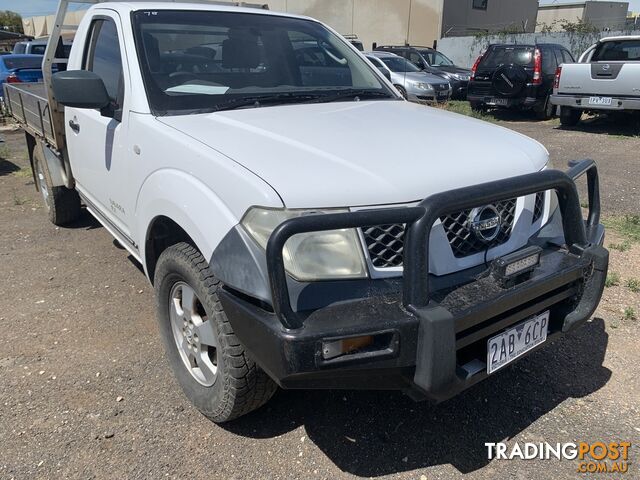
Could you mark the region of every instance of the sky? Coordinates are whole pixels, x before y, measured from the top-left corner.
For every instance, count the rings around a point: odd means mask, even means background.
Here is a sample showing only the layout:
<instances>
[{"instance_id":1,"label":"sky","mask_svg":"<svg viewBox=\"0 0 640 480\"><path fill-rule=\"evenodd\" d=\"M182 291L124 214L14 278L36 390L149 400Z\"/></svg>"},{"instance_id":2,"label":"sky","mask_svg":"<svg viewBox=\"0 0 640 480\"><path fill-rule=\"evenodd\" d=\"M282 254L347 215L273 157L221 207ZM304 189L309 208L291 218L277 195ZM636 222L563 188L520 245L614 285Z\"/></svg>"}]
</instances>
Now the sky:
<instances>
[{"instance_id":1,"label":"sky","mask_svg":"<svg viewBox=\"0 0 640 480\"><path fill-rule=\"evenodd\" d=\"M25 17L45 15L54 13L57 5L57 0L0 0L0 10L10 10L15 11ZM629 0L631 11L640 12L640 0ZM570 3L571 0L541 0L541 4L560 3ZM71 8L81 8L87 5L76 4Z\"/></svg>"},{"instance_id":2,"label":"sky","mask_svg":"<svg viewBox=\"0 0 640 480\"><path fill-rule=\"evenodd\" d=\"M9 10L19 13L22 17L28 17L53 14L57 8L58 2L57 0L0 0L0 11ZM89 5L73 4L70 9L87 8Z\"/></svg>"}]
</instances>

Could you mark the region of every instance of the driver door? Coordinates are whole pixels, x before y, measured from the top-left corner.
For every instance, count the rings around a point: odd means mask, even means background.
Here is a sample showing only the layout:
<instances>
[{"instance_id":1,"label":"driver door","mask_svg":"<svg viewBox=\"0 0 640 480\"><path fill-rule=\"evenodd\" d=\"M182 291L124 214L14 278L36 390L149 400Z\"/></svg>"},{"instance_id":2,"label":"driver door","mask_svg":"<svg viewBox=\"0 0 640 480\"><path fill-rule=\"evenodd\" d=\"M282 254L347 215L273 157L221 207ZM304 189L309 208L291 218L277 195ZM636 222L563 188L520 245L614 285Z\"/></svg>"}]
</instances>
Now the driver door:
<instances>
[{"instance_id":1,"label":"driver door","mask_svg":"<svg viewBox=\"0 0 640 480\"><path fill-rule=\"evenodd\" d=\"M67 145L76 181L76 187L87 206L105 224L133 245L130 235L134 196L129 189L130 175L128 164L128 119L126 114L128 74L123 57L124 47L121 40L120 21L116 13L104 10L93 17L86 40L82 62L82 70L92 71L102 78L111 101L108 108L101 110L66 107L65 114Z\"/></svg>"}]
</instances>

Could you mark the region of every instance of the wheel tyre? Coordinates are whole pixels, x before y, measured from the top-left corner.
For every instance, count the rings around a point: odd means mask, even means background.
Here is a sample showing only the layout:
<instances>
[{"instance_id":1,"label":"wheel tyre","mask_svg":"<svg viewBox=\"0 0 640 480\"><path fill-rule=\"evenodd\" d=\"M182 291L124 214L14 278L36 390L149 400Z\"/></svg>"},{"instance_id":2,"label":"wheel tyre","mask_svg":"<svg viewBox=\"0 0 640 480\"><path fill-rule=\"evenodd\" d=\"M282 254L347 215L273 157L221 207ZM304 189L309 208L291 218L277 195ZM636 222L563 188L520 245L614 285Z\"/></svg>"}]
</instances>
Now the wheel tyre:
<instances>
[{"instance_id":1,"label":"wheel tyre","mask_svg":"<svg viewBox=\"0 0 640 480\"><path fill-rule=\"evenodd\" d=\"M581 110L579 110L564 106L562 106L560 112L560 122L562 126L570 126L568 127L576 126L579 122L581 118L582 114Z\"/></svg>"},{"instance_id":2,"label":"wheel tyre","mask_svg":"<svg viewBox=\"0 0 640 480\"><path fill-rule=\"evenodd\" d=\"M397 85L395 85L396 88L405 100L409 98L408 97L406 90L403 86Z\"/></svg>"},{"instance_id":3,"label":"wheel tyre","mask_svg":"<svg viewBox=\"0 0 640 480\"><path fill-rule=\"evenodd\" d=\"M268 375L253 360L235 335L217 295L220 283L212 274L205 259L197 249L186 243L179 243L168 248L160 255L154 276L157 316L167 358L176 377L185 394L201 413L216 423L220 423L232 420L259 408L271 398L277 387ZM175 284L185 284L192 288L207 317L206 322L215 322L212 326L217 343L215 351L216 361L215 379L212 385L207 386L196 380L185 364L177 345L170 317L170 304Z\"/></svg>"},{"instance_id":4,"label":"wheel tyre","mask_svg":"<svg viewBox=\"0 0 640 480\"><path fill-rule=\"evenodd\" d=\"M33 156L34 177L38 188L42 195L49 219L54 224L60 226L68 224L74 221L80 216L81 210L81 205L79 196L76 190L67 188L63 186L53 186L47 166L40 148L36 146Z\"/></svg>"}]
</instances>

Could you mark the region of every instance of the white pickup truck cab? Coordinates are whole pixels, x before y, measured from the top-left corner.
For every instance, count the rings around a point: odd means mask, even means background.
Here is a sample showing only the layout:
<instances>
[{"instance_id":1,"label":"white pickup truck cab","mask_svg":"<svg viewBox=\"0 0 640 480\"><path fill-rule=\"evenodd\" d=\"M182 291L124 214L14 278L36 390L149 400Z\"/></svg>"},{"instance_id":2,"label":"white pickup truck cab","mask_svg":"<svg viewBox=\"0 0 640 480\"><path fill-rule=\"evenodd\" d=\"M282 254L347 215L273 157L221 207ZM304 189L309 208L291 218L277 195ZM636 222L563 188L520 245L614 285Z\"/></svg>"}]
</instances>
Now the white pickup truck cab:
<instances>
[{"instance_id":1,"label":"white pickup truck cab","mask_svg":"<svg viewBox=\"0 0 640 480\"><path fill-rule=\"evenodd\" d=\"M54 224L74 222L83 205L143 266L155 289L159 325L170 364L187 397L207 416L217 422L228 421L261 406L277 388L339 388L400 389L416 399L445 400L490 375L520 356L580 325L592 315L601 295L608 263L599 216L598 175L593 161L578 162L566 173L547 168L548 154L542 145L517 133L481 121L404 101L384 76L341 36L313 19L254 9L197 4L108 2L89 8L77 32L66 71L56 73L42 87L6 87L9 108L25 129L36 181ZM586 173L589 181L589 218L583 219L574 179Z\"/></svg>"},{"instance_id":2,"label":"white pickup truck cab","mask_svg":"<svg viewBox=\"0 0 640 480\"><path fill-rule=\"evenodd\" d=\"M580 58L581 63L563 64L557 69L554 87L554 92L551 98L552 104L560 106L560 119L563 126L574 126L579 122L583 111L601 112L606 111L640 111L640 36L605 37L588 49Z\"/></svg>"}]
</instances>

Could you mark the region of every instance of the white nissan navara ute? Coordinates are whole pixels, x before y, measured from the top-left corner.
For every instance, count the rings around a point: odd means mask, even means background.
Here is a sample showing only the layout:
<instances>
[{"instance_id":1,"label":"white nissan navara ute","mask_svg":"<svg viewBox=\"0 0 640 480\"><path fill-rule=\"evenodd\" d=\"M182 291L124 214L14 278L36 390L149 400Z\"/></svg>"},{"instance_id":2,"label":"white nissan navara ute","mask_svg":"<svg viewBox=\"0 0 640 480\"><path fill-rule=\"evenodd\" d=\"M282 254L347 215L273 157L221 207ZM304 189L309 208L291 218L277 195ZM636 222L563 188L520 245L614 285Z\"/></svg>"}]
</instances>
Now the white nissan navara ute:
<instances>
[{"instance_id":1,"label":"white nissan navara ute","mask_svg":"<svg viewBox=\"0 0 640 480\"><path fill-rule=\"evenodd\" d=\"M265 404L278 387L312 389L397 389L417 400L443 401L502 369L509 363L582 325L593 313L602 294L608 263L601 223L597 169L591 160L574 162L566 173L548 168L549 155L542 145L513 131L446 111L408 103L363 55L327 26L313 19L255 9L202 4L105 2L90 7L78 28L66 71L54 73L56 29L44 59L44 84L5 86L8 109L24 129L37 186L55 225L73 222L85 206L142 266L155 290L159 326L169 363L188 399L215 423L234 419ZM583 215L574 180L586 173L589 208ZM56 25L61 25L68 2L61 0Z\"/></svg>"}]
</instances>

